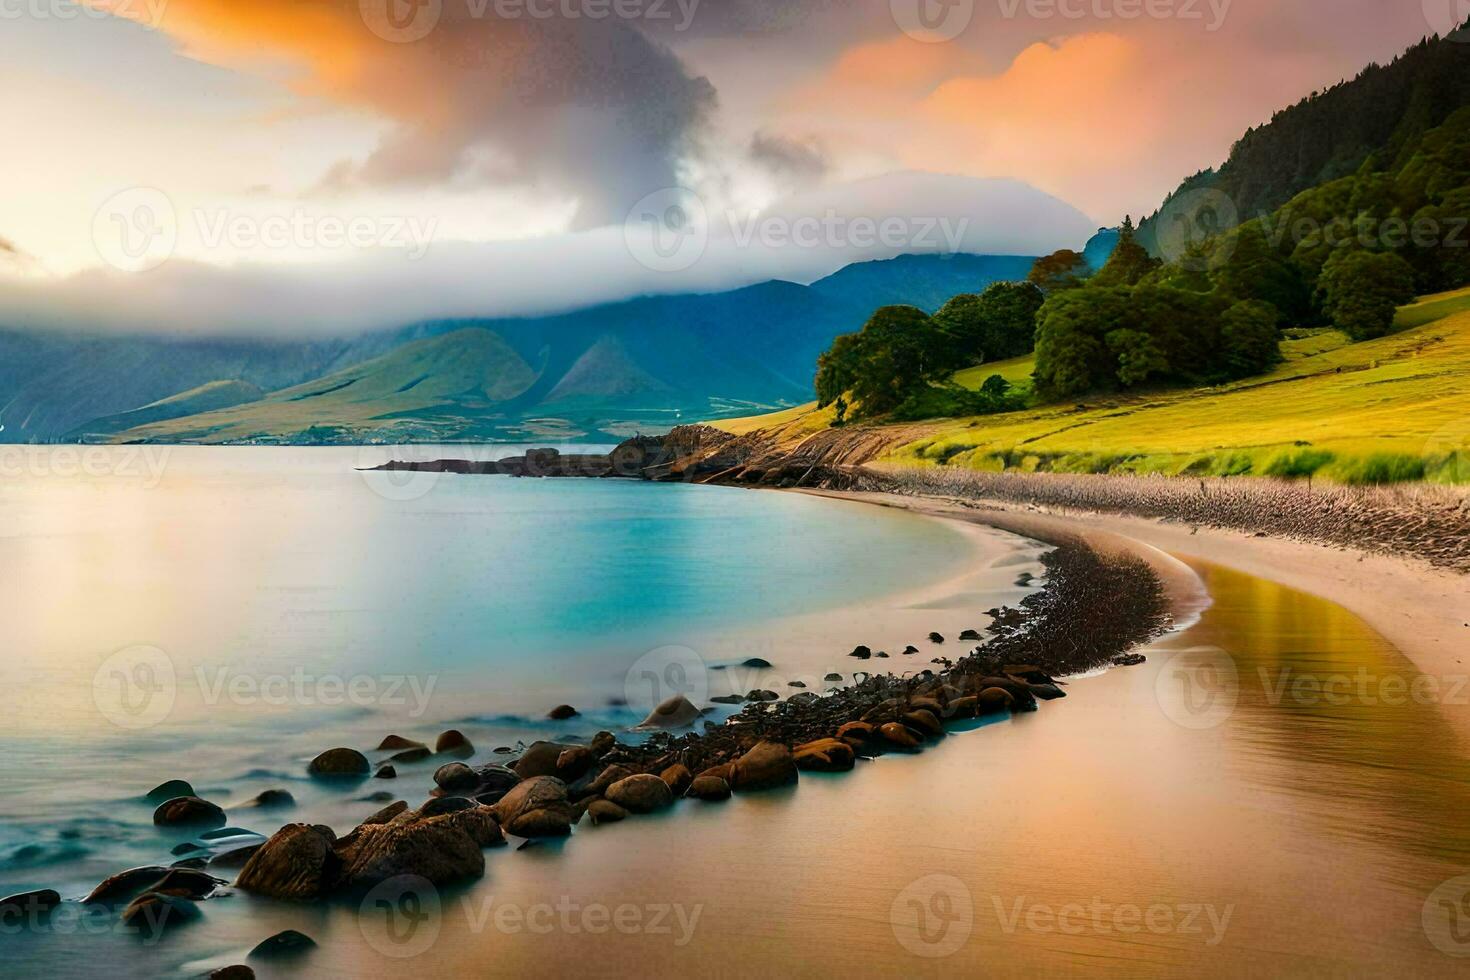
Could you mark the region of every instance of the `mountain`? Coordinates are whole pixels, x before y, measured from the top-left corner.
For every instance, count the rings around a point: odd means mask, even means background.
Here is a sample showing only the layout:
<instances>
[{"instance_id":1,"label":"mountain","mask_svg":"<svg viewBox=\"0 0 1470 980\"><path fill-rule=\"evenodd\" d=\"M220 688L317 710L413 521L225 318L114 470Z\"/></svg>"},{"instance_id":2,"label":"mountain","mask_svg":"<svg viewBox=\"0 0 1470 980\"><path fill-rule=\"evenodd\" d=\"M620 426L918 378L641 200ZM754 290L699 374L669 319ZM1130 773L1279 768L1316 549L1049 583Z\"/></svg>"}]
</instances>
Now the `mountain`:
<instances>
[{"instance_id":1,"label":"mountain","mask_svg":"<svg viewBox=\"0 0 1470 980\"><path fill-rule=\"evenodd\" d=\"M1031 257L960 255L909 255L852 265L808 286L777 280L720 293L642 297L551 316L429 322L381 333L327 341L235 340L0 332L0 441L87 440L213 442L332 442L432 440L606 439L669 427L687 415L719 418L794 405L810 399L815 360L837 334L857 330L877 306L908 303L933 311L954 294L980 290L993 281L1025 278Z\"/></svg>"},{"instance_id":2,"label":"mountain","mask_svg":"<svg viewBox=\"0 0 1470 980\"><path fill-rule=\"evenodd\" d=\"M1403 164L1400 156L1427 132L1442 125L1458 109L1470 103L1470 28L1445 38L1429 37L1385 66L1371 65L1354 77L1276 113L1268 124L1248 130L1234 145L1228 159L1217 169L1204 171L1185 180L1163 205L1190 191L1213 190L1228 197L1240 223L1272 213L1302 192L1366 168L1372 173ZM1157 213L1139 224L1139 240L1156 253Z\"/></svg>"}]
</instances>

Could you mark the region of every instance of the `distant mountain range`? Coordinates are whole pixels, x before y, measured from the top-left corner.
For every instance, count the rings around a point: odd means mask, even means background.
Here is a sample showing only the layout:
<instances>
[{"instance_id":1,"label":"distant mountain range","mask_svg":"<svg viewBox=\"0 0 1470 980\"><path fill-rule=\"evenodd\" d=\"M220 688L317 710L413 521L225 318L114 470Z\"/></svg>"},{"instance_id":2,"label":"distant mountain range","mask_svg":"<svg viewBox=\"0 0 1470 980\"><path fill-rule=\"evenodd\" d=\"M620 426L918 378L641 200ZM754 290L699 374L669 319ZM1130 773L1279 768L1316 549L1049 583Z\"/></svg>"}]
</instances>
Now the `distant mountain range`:
<instances>
[{"instance_id":1,"label":"distant mountain range","mask_svg":"<svg viewBox=\"0 0 1470 980\"><path fill-rule=\"evenodd\" d=\"M616 439L636 431L658 432L686 419L745 415L809 401L816 357L838 334L856 330L879 305L910 304L932 311L956 294L1027 276L1032 256L912 255L851 265L808 286L776 280L722 293L644 297L553 316L418 323L401 329L335 340L203 339L0 331L0 442L80 441L326 444L359 442Z\"/></svg>"}]
</instances>

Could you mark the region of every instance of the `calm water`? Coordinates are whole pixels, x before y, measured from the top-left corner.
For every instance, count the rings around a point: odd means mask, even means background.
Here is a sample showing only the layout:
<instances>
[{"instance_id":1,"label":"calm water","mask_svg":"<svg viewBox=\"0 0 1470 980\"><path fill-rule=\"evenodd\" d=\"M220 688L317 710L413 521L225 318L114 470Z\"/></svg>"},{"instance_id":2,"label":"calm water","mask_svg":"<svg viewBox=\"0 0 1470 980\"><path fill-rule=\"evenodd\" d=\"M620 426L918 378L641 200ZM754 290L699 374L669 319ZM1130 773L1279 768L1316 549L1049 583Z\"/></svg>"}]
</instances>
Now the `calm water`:
<instances>
[{"instance_id":1,"label":"calm water","mask_svg":"<svg viewBox=\"0 0 1470 980\"><path fill-rule=\"evenodd\" d=\"M262 976L557 975L994 975L1015 976L1462 975L1470 945L1465 890L1442 886L1470 870L1470 766L1445 717L1464 708L1445 680L1438 697L1395 698L1384 680L1418 676L1407 660L1349 613L1325 601L1220 568L1196 566L1214 603L1192 627L1155 644L1146 665L1074 681L1070 697L1030 715L954 735L916 757L887 757L840 778L805 776L797 789L578 831L565 845L490 852L483 881L432 897L427 919L387 922L382 909L278 904L238 894L205 903L205 920L146 948L132 937L59 926L0 937L9 966L55 976L183 976L242 959L254 942L285 927L309 932L322 946L298 967L255 965ZM590 714L567 732L628 720L633 710L605 703L627 693L628 665L669 643L695 649L714 666L760 649L789 674L826 670L858 636L908 634L926 622L967 622L989 595L1019 596L1014 577L1035 567L1035 547L885 511L767 493L613 484L444 481L411 500L388 500L341 470L340 453L177 457L153 498L105 487L6 490L3 550L4 616L22 642L3 670L21 722L5 732L4 886L90 884L121 865L161 860L176 838L147 828L147 808L123 798L165 776L184 775L226 804L270 785L289 787L301 803L288 817L236 817L254 830L310 814L344 830L374 806L323 794L298 777L305 759L326 743L358 744L394 725L419 735L459 716L474 737L530 737L551 729L520 701L569 690ZM99 713L90 675L112 650L143 641L169 650L182 679L195 661L261 666L332 656L387 671L418 657L455 678L452 705L430 698L432 723L384 708L292 707L252 721L258 710L207 703L195 714L183 679L169 720L119 739ZM541 635L521 622L495 627L539 580L569 594L535 600ZM1309 683L1361 676L1371 696L1325 697ZM392 784L413 802L428 790L427 771ZM645 596L636 573L683 597ZM795 616L815 603L838 612Z\"/></svg>"}]
</instances>

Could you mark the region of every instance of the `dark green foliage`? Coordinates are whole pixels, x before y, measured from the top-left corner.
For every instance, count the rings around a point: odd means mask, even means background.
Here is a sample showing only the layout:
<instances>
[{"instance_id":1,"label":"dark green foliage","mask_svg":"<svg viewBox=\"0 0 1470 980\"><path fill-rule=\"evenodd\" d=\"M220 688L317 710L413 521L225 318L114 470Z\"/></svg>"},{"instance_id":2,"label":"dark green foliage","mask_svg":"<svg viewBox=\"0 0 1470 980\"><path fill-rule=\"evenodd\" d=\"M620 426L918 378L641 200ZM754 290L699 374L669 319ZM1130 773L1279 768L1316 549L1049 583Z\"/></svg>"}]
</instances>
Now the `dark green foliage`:
<instances>
[{"instance_id":1,"label":"dark green foliage","mask_svg":"<svg viewBox=\"0 0 1470 980\"><path fill-rule=\"evenodd\" d=\"M1213 273L1213 281L1223 294L1236 300L1259 300L1271 304L1289 321L1295 323L1303 322L1311 318L1311 292L1300 266L1293 263L1270 243L1261 221L1251 221L1224 234L1216 252L1225 256Z\"/></svg>"},{"instance_id":2,"label":"dark green foliage","mask_svg":"<svg viewBox=\"0 0 1470 980\"><path fill-rule=\"evenodd\" d=\"M1117 244L1107 262L1091 281L1092 286L1135 286L1162 263L1150 256L1142 244L1138 241L1131 217L1126 217L1121 227Z\"/></svg>"},{"instance_id":3,"label":"dark green foliage","mask_svg":"<svg viewBox=\"0 0 1470 980\"><path fill-rule=\"evenodd\" d=\"M914 307L890 306L877 310L858 334L840 336L818 362L817 393L821 407L836 403L849 392L865 417L889 413L935 381L947 376L952 370L947 339L926 313Z\"/></svg>"},{"instance_id":4,"label":"dark green foliage","mask_svg":"<svg viewBox=\"0 0 1470 980\"><path fill-rule=\"evenodd\" d=\"M1267 371L1281 360L1280 348L1279 313L1275 306L1260 300L1244 300L1233 305L1221 315L1220 336L1222 355L1221 368L1228 378L1242 378Z\"/></svg>"},{"instance_id":5,"label":"dark green foliage","mask_svg":"<svg viewBox=\"0 0 1470 980\"><path fill-rule=\"evenodd\" d=\"M1027 277L1028 282L1047 293L1078 287L1089 270L1089 264L1082 254L1070 249L1062 249L1050 255L1037 259Z\"/></svg>"},{"instance_id":6,"label":"dark green foliage","mask_svg":"<svg viewBox=\"0 0 1470 980\"><path fill-rule=\"evenodd\" d=\"M1413 269L1406 260L1392 253L1346 252L1336 252L1326 263L1319 282L1324 312L1332 323L1355 340L1371 339L1391 332L1397 307L1412 300L1415 294Z\"/></svg>"},{"instance_id":7,"label":"dark green foliage","mask_svg":"<svg viewBox=\"0 0 1470 980\"><path fill-rule=\"evenodd\" d=\"M1030 283L1007 283L993 283L981 295L969 294L954 297L934 317L935 325L948 335L951 341L953 366L957 369L984 362L1009 359L1029 353L1034 347L1035 319L1044 299L1041 289Z\"/></svg>"}]
</instances>

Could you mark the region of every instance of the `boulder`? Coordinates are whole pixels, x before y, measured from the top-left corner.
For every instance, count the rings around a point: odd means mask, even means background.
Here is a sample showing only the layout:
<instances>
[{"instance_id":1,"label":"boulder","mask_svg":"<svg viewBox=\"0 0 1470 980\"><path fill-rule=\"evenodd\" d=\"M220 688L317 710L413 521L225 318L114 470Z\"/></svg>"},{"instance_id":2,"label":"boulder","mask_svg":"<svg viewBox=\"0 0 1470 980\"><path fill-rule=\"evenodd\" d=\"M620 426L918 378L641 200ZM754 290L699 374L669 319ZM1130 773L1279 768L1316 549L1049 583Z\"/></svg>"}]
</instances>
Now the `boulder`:
<instances>
[{"instance_id":1,"label":"boulder","mask_svg":"<svg viewBox=\"0 0 1470 980\"><path fill-rule=\"evenodd\" d=\"M480 843L463 827L463 813L451 813L410 822L360 826L341 842L335 852L341 866L332 887L356 890L369 888L396 877L411 875L423 878L436 886L483 876L484 860ZM499 827L487 814L483 822Z\"/></svg>"},{"instance_id":2,"label":"boulder","mask_svg":"<svg viewBox=\"0 0 1470 980\"><path fill-rule=\"evenodd\" d=\"M964 629L959 635L959 640L972 640L977 641L982 639L982 635L977 631L973 629Z\"/></svg>"},{"instance_id":3,"label":"boulder","mask_svg":"<svg viewBox=\"0 0 1470 980\"><path fill-rule=\"evenodd\" d=\"M163 826L190 825L208 825L219 826L226 823L226 817L223 809L211 802L192 796L174 798L161 804L155 810L153 816L153 824Z\"/></svg>"},{"instance_id":4,"label":"boulder","mask_svg":"<svg viewBox=\"0 0 1470 980\"><path fill-rule=\"evenodd\" d=\"M771 702L779 700L779 696L776 692L762 689L752 689L746 696L748 701L763 702Z\"/></svg>"},{"instance_id":5,"label":"boulder","mask_svg":"<svg viewBox=\"0 0 1470 980\"><path fill-rule=\"evenodd\" d=\"M1002 673L1014 679L1026 682L1040 684L1051 683L1052 677L1038 667L1033 665L1025 664L1023 665L1007 665L1002 668Z\"/></svg>"},{"instance_id":6,"label":"boulder","mask_svg":"<svg viewBox=\"0 0 1470 980\"><path fill-rule=\"evenodd\" d=\"M384 807L363 820L362 824L373 824L388 823L408 810L407 801L399 800Z\"/></svg>"},{"instance_id":7,"label":"boulder","mask_svg":"<svg viewBox=\"0 0 1470 980\"><path fill-rule=\"evenodd\" d=\"M771 662L759 657L752 657L745 660L741 663L741 667L755 669L768 669L772 667Z\"/></svg>"},{"instance_id":8,"label":"boulder","mask_svg":"<svg viewBox=\"0 0 1470 980\"><path fill-rule=\"evenodd\" d=\"M415 820L463 811L481 805L474 801L460 796L441 796L430 799L417 810L413 812L410 819Z\"/></svg>"},{"instance_id":9,"label":"boulder","mask_svg":"<svg viewBox=\"0 0 1470 980\"><path fill-rule=\"evenodd\" d=\"M312 760L308 767L308 771L311 775L321 777L366 777L371 771L371 766L366 756L356 750L349 748L333 748L322 753Z\"/></svg>"},{"instance_id":10,"label":"boulder","mask_svg":"<svg viewBox=\"0 0 1470 980\"><path fill-rule=\"evenodd\" d=\"M1054 682L1042 683L1028 683L1027 688L1037 699L1049 701L1066 697L1066 693Z\"/></svg>"},{"instance_id":11,"label":"boulder","mask_svg":"<svg viewBox=\"0 0 1470 980\"><path fill-rule=\"evenodd\" d=\"M102 903L111 904L131 899L161 879L168 873L169 869L161 866L144 866L126 870L113 875L106 879L97 886L82 900L86 903Z\"/></svg>"},{"instance_id":12,"label":"boulder","mask_svg":"<svg viewBox=\"0 0 1470 980\"><path fill-rule=\"evenodd\" d=\"M280 959L297 957L317 947L316 942L299 931L288 929L264 939L253 948L247 956L252 959Z\"/></svg>"},{"instance_id":13,"label":"boulder","mask_svg":"<svg viewBox=\"0 0 1470 980\"><path fill-rule=\"evenodd\" d=\"M790 748L779 743L763 741L756 744L732 765L730 783L732 790L742 792L765 790L788 785L797 781L798 773Z\"/></svg>"},{"instance_id":14,"label":"boulder","mask_svg":"<svg viewBox=\"0 0 1470 980\"><path fill-rule=\"evenodd\" d=\"M616 782L635 774L631 769L616 764L604 767L594 778L590 773L569 788L569 798L581 800L604 795L607 788Z\"/></svg>"},{"instance_id":15,"label":"boulder","mask_svg":"<svg viewBox=\"0 0 1470 980\"><path fill-rule=\"evenodd\" d=\"M517 784L521 781L521 777L509 767L496 764L488 764L474 768L479 781L474 793L475 797L480 803L491 804L497 802Z\"/></svg>"},{"instance_id":16,"label":"boulder","mask_svg":"<svg viewBox=\"0 0 1470 980\"><path fill-rule=\"evenodd\" d=\"M825 772L850 771L854 765L854 753L852 747L845 742L835 738L828 738L806 743L793 750L793 758L798 769Z\"/></svg>"},{"instance_id":17,"label":"boulder","mask_svg":"<svg viewBox=\"0 0 1470 980\"><path fill-rule=\"evenodd\" d=\"M902 650L903 655L914 655L919 652L916 646L911 645L907 645L903 651Z\"/></svg>"},{"instance_id":18,"label":"boulder","mask_svg":"<svg viewBox=\"0 0 1470 980\"><path fill-rule=\"evenodd\" d=\"M425 746L417 746L402 750L389 757L388 762L405 764L423 761L431 757L433 753Z\"/></svg>"},{"instance_id":19,"label":"boulder","mask_svg":"<svg viewBox=\"0 0 1470 980\"><path fill-rule=\"evenodd\" d=\"M243 808L281 808L295 806L295 801L293 795L284 789L268 789L260 793L242 805Z\"/></svg>"},{"instance_id":20,"label":"boulder","mask_svg":"<svg viewBox=\"0 0 1470 980\"><path fill-rule=\"evenodd\" d=\"M650 813L670 806L674 801L674 796L668 784L660 777L650 774L637 774L618 781L607 788L605 798L632 813Z\"/></svg>"},{"instance_id":21,"label":"boulder","mask_svg":"<svg viewBox=\"0 0 1470 980\"><path fill-rule=\"evenodd\" d=\"M218 886L225 883L223 879L216 878L199 870L187 868L172 868L154 884L150 887L150 891L197 900L205 898L212 894Z\"/></svg>"},{"instance_id":22,"label":"boulder","mask_svg":"<svg viewBox=\"0 0 1470 980\"><path fill-rule=\"evenodd\" d=\"M466 755L473 754L473 746L463 733L457 730L447 730L439 735L435 742L435 753L452 753Z\"/></svg>"},{"instance_id":23,"label":"boulder","mask_svg":"<svg viewBox=\"0 0 1470 980\"><path fill-rule=\"evenodd\" d=\"M607 799L597 797L586 806L586 814L591 818L593 825L618 822L626 819L629 814L623 807Z\"/></svg>"},{"instance_id":24,"label":"boulder","mask_svg":"<svg viewBox=\"0 0 1470 980\"><path fill-rule=\"evenodd\" d=\"M884 741L893 747L908 750L918 749L921 743L918 737L904 725L896 722L888 722L879 727L879 731Z\"/></svg>"},{"instance_id":25,"label":"boulder","mask_svg":"<svg viewBox=\"0 0 1470 980\"><path fill-rule=\"evenodd\" d=\"M260 848L262 844L251 844L220 852L209 858L207 866L222 869L238 869L243 867L248 861Z\"/></svg>"},{"instance_id":26,"label":"boulder","mask_svg":"<svg viewBox=\"0 0 1470 980\"><path fill-rule=\"evenodd\" d=\"M788 682L788 687L797 688L806 688L807 686L805 682L799 680Z\"/></svg>"},{"instance_id":27,"label":"boulder","mask_svg":"<svg viewBox=\"0 0 1470 980\"><path fill-rule=\"evenodd\" d=\"M727 781L717 776L702 775L695 778L690 785L687 795L693 798L706 801L721 801L729 799L731 795L731 790Z\"/></svg>"},{"instance_id":28,"label":"boulder","mask_svg":"<svg viewBox=\"0 0 1470 980\"><path fill-rule=\"evenodd\" d=\"M995 687L989 687L982 690L976 697L976 709L977 715L985 715L998 714L1013 709L1016 703L1014 696L1007 690Z\"/></svg>"},{"instance_id":29,"label":"boulder","mask_svg":"<svg viewBox=\"0 0 1470 980\"><path fill-rule=\"evenodd\" d=\"M978 713L978 698L974 696L963 696L951 700L947 706L950 717L957 719L968 719L976 717Z\"/></svg>"},{"instance_id":30,"label":"boulder","mask_svg":"<svg viewBox=\"0 0 1470 980\"><path fill-rule=\"evenodd\" d=\"M248 966L237 964L218 968L207 974L208 980L256 980L256 973Z\"/></svg>"},{"instance_id":31,"label":"boulder","mask_svg":"<svg viewBox=\"0 0 1470 980\"><path fill-rule=\"evenodd\" d=\"M871 723L859 720L847 722L838 728L835 737L855 749L863 749L871 745L878 737L877 728Z\"/></svg>"},{"instance_id":32,"label":"boulder","mask_svg":"<svg viewBox=\"0 0 1470 980\"><path fill-rule=\"evenodd\" d=\"M675 798L682 797L687 790L693 779L693 775L687 767L681 764L675 764L666 768L660 773L660 777L669 787Z\"/></svg>"},{"instance_id":33,"label":"boulder","mask_svg":"<svg viewBox=\"0 0 1470 980\"><path fill-rule=\"evenodd\" d=\"M566 720L579 716L579 711L570 705L563 704L555 707L548 713L547 717L552 720Z\"/></svg>"},{"instance_id":34,"label":"boulder","mask_svg":"<svg viewBox=\"0 0 1470 980\"><path fill-rule=\"evenodd\" d=\"M197 794L191 784L186 781L177 779L171 779L160 784L148 792L144 797L145 801L156 805L172 799L183 797L195 797Z\"/></svg>"},{"instance_id":35,"label":"boulder","mask_svg":"<svg viewBox=\"0 0 1470 980\"><path fill-rule=\"evenodd\" d=\"M397 777L397 773L395 767L390 764L384 764L374 774L374 778L383 779L392 779Z\"/></svg>"},{"instance_id":36,"label":"boulder","mask_svg":"<svg viewBox=\"0 0 1470 980\"><path fill-rule=\"evenodd\" d=\"M589 770L595 762L590 751L586 747L546 741L537 741L531 745L511 767L517 776L523 779L545 776L555 777L566 783L572 782Z\"/></svg>"},{"instance_id":37,"label":"boulder","mask_svg":"<svg viewBox=\"0 0 1470 980\"><path fill-rule=\"evenodd\" d=\"M736 705L744 703L746 699L744 695L734 694L730 695L715 696L710 698L711 702L721 704L732 705Z\"/></svg>"},{"instance_id":38,"label":"boulder","mask_svg":"<svg viewBox=\"0 0 1470 980\"><path fill-rule=\"evenodd\" d=\"M394 734L390 734L383 739L377 747L376 751L396 751L415 748L427 748L427 746L423 743Z\"/></svg>"},{"instance_id":39,"label":"boulder","mask_svg":"<svg viewBox=\"0 0 1470 980\"><path fill-rule=\"evenodd\" d=\"M515 836L530 838L565 836L570 833L573 811L567 796L567 785L559 779L548 776L536 776L519 782L493 808L495 816L504 831Z\"/></svg>"},{"instance_id":40,"label":"boulder","mask_svg":"<svg viewBox=\"0 0 1470 980\"><path fill-rule=\"evenodd\" d=\"M869 660L872 656L872 652L870 648L864 645L857 645L848 656L862 660Z\"/></svg>"},{"instance_id":41,"label":"boulder","mask_svg":"<svg viewBox=\"0 0 1470 980\"><path fill-rule=\"evenodd\" d=\"M274 898L299 900L319 898L329 891L340 863L333 851L334 841L313 826L299 823L286 825L262 845L247 862L235 882L236 886L244 890Z\"/></svg>"},{"instance_id":42,"label":"boulder","mask_svg":"<svg viewBox=\"0 0 1470 980\"><path fill-rule=\"evenodd\" d=\"M829 682L841 682L843 679L843 674L832 672L825 675L824 681Z\"/></svg>"},{"instance_id":43,"label":"boulder","mask_svg":"<svg viewBox=\"0 0 1470 980\"><path fill-rule=\"evenodd\" d=\"M433 775L433 780L438 787L447 793L456 793L477 788L481 781L479 776L473 769L461 762L452 762L439 767Z\"/></svg>"},{"instance_id":44,"label":"boulder","mask_svg":"<svg viewBox=\"0 0 1470 980\"><path fill-rule=\"evenodd\" d=\"M663 701L640 723L639 728L675 729L692 726L702 715L699 709L683 695L679 694Z\"/></svg>"},{"instance_id":45,"label":"boulder","mask_svg":"<svg viewBox=\"0 0 1470 980\"><path fill-rule=\"evenodd\" d=\"M1144 664L1147 659L1144 655L1136 653L1125 653L1114 657L1111 662L1115 665L1120 666L1134 666ZM1466 503L1470 503L1470 497L1466 497Z\"/></svg>"},{"instance_id":46,"label":"boulder","mask_svg":"<svg viewBox=\"0 0 1470 980\"><path fill-rule=\"evenodd\" d=\"M708 776L718 778L723 780L729 783L731 777L732 763L725 763L709 767L696 775L699 776Z\"/></svg>"},{"instance_id":47,"label":"boulder","mask_svg":"<svg viewBox=\"0 0 1470 980\"><path fill-rule=\"evenodd\" d=\"M41 889L9 895L0 899L0 923L17 925L23 928L33 923L38 917L47 913L61 903L61 897L58 892L50 889Z\"/></svg>"},{"instance_id":48,"label":"boulder","mask_svg":"<svg viewBox=\"0 0 1470 980\"><path fill-rule=\"evenodd\" d=\"M932 643L941 644L946 641L943 635L937 632L931 632L928 636L928 638Z\"/></svg>"},{"instance_id":49,"label":"boulder","mask_svg":"<svg viewBox=\"0 0 1470 980\"><path fill-rule=\"evenodd\" d=\"M600 731L593 736L590 747L594 755L599 759L617 747L617 739L613 733L606 731Z\"/></svg>"},{"instance_id":50,"label":"boulder","mask_svg":"<svg viewBox=\"0 0 1470 980\"><path fill-rule=\"evenodd\" d=\"M194 902L185 897L150 891L138 896L124 908L120 920L123 927L149 937L157 937L179 926L201 918L201 914Z\"/></svg>"},{"instance_id":51,"label":"boulder","mask_svg":"<svg viewBox=\"0 0 1470 980\"><path fill-rule=\"evenodd\" d=\"M942 724L930 711L920 709L907 712L902 715L901 719L904 725L913 730L934 738L942 737L946 732Z\"/></svg>"}]
</instances>

